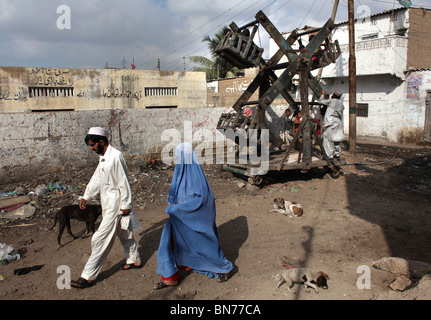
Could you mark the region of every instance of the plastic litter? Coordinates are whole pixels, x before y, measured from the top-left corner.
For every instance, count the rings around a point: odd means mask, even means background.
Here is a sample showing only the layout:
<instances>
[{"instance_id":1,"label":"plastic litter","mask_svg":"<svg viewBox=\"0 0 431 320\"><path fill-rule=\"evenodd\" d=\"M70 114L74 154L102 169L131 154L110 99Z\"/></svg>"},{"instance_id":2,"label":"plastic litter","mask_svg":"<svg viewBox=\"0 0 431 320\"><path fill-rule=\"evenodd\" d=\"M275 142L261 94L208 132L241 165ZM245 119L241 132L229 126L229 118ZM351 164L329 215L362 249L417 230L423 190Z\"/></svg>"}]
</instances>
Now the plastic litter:
<instances>
[{"instance_id":1,"label":"plastic litter","mask_svg":"<svg viewBox=\"0 0 431 320\"><path fill-rule=\"evenodd\" d=\"M139 231L142 228L137 217L134 211L131 211L129 215L125 216L122 216L121 219L120 224L121 222L121 229L125 230L129 230L133 232Z\"/></svg>"},{"instance_id":2,"label":"plastic litter","mask_svg":"<svg viewBox=\"0 0 431 320\"><path fill-rule=\"evenodd\" d=\"M12 246L4 244L5 243L0 243L0 262L2 265L7 264L12 261L20 259L21 256L20 255Z\"/></svg>"},{"instance_id":3,"label":"plastic litter","mask_svg":"<svg viewBox=\"0 0 431 320\"><path fill-rule=\"evenodd\" d=\"M300 190L297 188L293 186L290 188L290 192L295 193L299 193Z\"/></svg>"},{"instance_id":4,"label":"plastic litter","mask_svg":"<svg viewBox=\"0 0 431 320\"><path fill-rule=\"evenodd\" d=\"M40 197L46 194L49 190L45 184L44 184L37 186L35 189L35 194L39 197Z\"/></svg>"}]
</instances>

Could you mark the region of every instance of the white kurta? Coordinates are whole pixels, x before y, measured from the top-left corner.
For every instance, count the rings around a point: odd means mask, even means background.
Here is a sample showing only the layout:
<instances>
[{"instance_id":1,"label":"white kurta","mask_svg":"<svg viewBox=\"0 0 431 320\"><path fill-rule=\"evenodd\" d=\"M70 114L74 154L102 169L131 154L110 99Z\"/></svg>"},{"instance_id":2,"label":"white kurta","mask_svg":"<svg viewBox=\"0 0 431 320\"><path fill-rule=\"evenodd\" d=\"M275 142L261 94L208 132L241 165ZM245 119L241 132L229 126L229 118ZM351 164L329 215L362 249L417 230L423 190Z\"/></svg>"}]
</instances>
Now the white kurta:
<instances>
[{"instance_id":1,"label":"white kurta","mask_svg":"<svg viewBox=\"0 0 431 320\"><path fill-rule=\"evenodd\" d=\"M343 127L343 114L344 106L341 100L335 99L325 100L321 99L320 102L324 104L328 105L324 118L323 125L323 136L327 138L328 140L338 142L342 141L345 139Z\"/></svg>"},{"instance_id":2,"label":"white kurta","mask_svg":"<svg viewBox=\"0 0 431 320\"><path fill-rule=\"evenodd\" d=\"M119 227L121 216L121 209L132 209L132 198L131 189L127 173L127 165L121 152L109 145L104 155L99 157L99 164L86 188L83 198L86 200L92 200L96 199L100 196L102 211L102 220L98 229L92 237L92 253L82 273L81 277L87 280L95 280L103 265L114 243L115 235L118 235L126 257L126 263L136 263L140 262L140 257L137 249L137 245L132 232L128 230L124 230Z\"/></svg>"},{"instance_id":3,"label":"white kurta","mask_svg":"<svg viewBox=\"0 0 431 320\"><path fill-rule=\"evenodd\" d=\"M343 116L344 106L341 100L332 98L328 100L326 100L321 97L319 102L324 104L328 106L323 120L323 146L328 157L332 158L334 154L336 157L340 157L341 153L341 147L339 143L345 139L344 131L343 126Z\"/></svg>"}]
</instances>

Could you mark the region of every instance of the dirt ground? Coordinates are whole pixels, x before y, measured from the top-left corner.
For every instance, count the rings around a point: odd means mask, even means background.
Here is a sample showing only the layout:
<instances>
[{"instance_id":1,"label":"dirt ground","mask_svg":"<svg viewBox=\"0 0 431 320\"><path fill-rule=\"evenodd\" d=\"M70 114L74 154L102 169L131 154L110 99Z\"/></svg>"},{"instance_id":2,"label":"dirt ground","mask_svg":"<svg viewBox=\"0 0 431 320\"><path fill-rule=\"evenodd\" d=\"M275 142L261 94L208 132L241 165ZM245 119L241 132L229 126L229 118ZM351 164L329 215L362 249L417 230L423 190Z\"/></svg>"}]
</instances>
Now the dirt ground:
<instances>
[{"instance_id":1,"label":"dirt ground","mask_svg":"<svg viewBox=\"0 0 431 320\"><path fill-rule=\"evenodd\" d=\"M94 169L66 168L40 177L35 176L0 185L0 193L14 191L18 186L29 192L42 183L58 182L69 187L63 194L51 194L32 200L37 212L30 219L9 221L0 218L0 241L24 253L20 259L0 266L0 300L203 300L400 300L431 299L431 291L417 278L410 289L402 292L392 290L388 286L398 275L371 267L374 261L384 257L397 257L431 263L431 166L431 149L423 147L381 145L362 142L358 144L356 156L343 150L342 175L334 179L322 168L316 168L306 173L297 171L272 172L267 175L261 188L250 185L241 177L222 170L217 166L203 166L216 200L218 228L221 246L229 260L237 266L237 271L229 281L221 284L200 274L183 274L179 286L156 291L151 288L160 279L156 273L158 244L167 216L165 212L167 194L174 169L158 163L129 169L134 197L135 210L143 229L135 233L144 268L126 271L119 270L124 261L120 243L116 242L94 286L86 289L58 289L57 280L66 275L59 266L69 267L72 280L79 276L91 252L90 246L91 236L74 240L65 232L62 239L63 247L57 250L57 230L46 230L53 224L52 217L61 206L77 202ZM275 275L286 268L298 266L321 270L329 275L328 290L305 292L303 285L296 285L290 293L284 284L278 290ZM275 196L298 202L304 207L304 216L294 219L270 211ZM357 280L363 274L359 266L368 266L370 271L370 288L358 288ZM13 274L15 269L43 265L41 269L22 275ZM84 233L85 223L73 221L72 230L78 235Z\"/></svg>"}]
</instances>

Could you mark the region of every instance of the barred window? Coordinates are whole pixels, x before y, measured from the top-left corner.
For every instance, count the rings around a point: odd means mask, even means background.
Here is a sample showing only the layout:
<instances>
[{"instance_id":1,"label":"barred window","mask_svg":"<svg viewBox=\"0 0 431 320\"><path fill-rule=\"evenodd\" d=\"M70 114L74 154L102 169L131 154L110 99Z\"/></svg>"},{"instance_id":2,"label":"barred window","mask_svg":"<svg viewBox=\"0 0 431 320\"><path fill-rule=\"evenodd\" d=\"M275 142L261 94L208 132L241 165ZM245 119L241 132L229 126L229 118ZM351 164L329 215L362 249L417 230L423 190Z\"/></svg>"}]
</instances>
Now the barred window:
<instances>
[{"instance_id":1,"label":"barred window","mask_svg":"<svg viewBox=\"0 0 431 320\"><path fill-rule=\"evenodd\" d=\"M360 117L368 117L368 103L357 103L357 116Z\"/></svg>"},{"instance_id":2,"label":"barred window","mask_svg":"<svg viewBox=\"0 0 431 320\"><path fill-rule=\"evenodd\" d=\"M30 98L39 97L70 97L74 96L74 88L72 87L29 87L29 96Z\"/></svg>"},{"instance_id":3,"label":"barred window","mask_svg":"<svg viewBox=\"0 0 431 320\"><path fill-rule=\"evenodd\" d=\"M178 96L178 88L176 87L146 87L145 90L145 96Z\"/></svg>"}]
</instances>

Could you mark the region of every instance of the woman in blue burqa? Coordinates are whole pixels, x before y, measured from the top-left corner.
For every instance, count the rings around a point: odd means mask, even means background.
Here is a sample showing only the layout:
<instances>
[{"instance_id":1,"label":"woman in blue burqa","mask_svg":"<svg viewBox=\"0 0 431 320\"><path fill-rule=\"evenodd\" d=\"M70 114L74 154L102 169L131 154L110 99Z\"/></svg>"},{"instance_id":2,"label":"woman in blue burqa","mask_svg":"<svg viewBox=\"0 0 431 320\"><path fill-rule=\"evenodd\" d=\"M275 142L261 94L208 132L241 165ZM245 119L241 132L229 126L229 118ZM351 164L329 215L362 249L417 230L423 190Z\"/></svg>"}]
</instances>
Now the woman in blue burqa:
<instances>
[{"instance_id":1,"label":"woman in blue burqa","mask_svg":"<svg viewBox=\"0 0 431 320\"><path fill-rule=\"evenodd\" d=\"M157 260L158 264L157 273L161 275L161 282L155 285L153 289L160 289L177 285L179 270L191 270L195 272L204 274L211 278L214 277L220 282L228 281L229 272L233 270L233 265L225 256L220 246L215 220L216 216L216 209L213 194L195 152L189 143L182 143L175 148L175 168L168 196L168 205L166 209L169 218L163 230L158 251Z\"/></svg>"}]
</instances>

